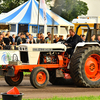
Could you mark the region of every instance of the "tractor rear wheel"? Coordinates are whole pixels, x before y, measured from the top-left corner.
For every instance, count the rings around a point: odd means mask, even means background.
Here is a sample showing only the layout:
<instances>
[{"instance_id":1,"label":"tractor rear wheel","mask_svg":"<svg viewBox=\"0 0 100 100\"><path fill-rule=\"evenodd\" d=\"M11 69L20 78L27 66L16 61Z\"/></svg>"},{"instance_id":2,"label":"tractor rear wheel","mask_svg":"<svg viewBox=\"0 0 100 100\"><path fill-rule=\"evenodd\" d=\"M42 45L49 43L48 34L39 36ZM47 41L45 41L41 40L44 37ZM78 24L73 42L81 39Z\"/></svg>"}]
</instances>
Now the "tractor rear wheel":
<instances>
[{"instance_id":1,"label":"tractor rear wheel","mask_svg":"<svg viewBox=\"0 0 100 100\"><path fill-rule=\"evenodd\" d=\"M51 70L53 71L49 71L50 79L49 78L50 83L52 83L54 85L72 85L73 83L73 81L71 77L69 75L69 79L67 79L63 77L56 77L56 70Z\"/></svg>"},{"instance_id":2,"label":"tractor rear wheel","mask_svg":"<svg viewBox=\"0 0 100 100\"><path fill-rule=\"evenodd\" d=\"M89 47L84 47L82 48L84 49L80 48L77 50L76 51L73 55L71 59L70 68L70 73L73 80L77 86L88 87L100 87L100 47L96 46L87 46Z\"/></svg>"},{"instance_id":3,"label":"tractor rear wheel","mask_svg":"<svg viewBox=\"0 0 100 100\"><path fill-rule=\"evenodd\" d=\"M18 74L17 75L13 77L5 76L5 80L8 85L13 86L17 86L22 82L23 78L23 72L18 72Z\"/></svg>"},{"instance_id":4,"label":"tractor rear wheel","mask_svg":"<svg viewBox=\"0 0 100 100\"><path fill-rule=\"evenodd\" d=\"M47 70L48 69L46 69L42 67L38 67L34 69L33 70L31 73L30 77L30 81L33 87L34 86L36 88L41 88L45 87L48 83L49 79L49 74Z\"/></svg>"}]
</instances>

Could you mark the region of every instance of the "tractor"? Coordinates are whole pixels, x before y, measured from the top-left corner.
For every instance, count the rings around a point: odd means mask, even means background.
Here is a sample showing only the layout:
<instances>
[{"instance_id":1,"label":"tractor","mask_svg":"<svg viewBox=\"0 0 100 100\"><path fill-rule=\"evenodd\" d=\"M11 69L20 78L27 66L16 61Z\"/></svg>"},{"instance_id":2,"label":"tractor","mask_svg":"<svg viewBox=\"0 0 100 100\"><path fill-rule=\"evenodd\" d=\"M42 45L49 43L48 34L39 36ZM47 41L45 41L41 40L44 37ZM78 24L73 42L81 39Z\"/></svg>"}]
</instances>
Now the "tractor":
<instances>
[{"instance_id":1,"label":"tractor","mask_svg":"<svg viewBox=\"0 0 100 100\"><path fill-rule=\"evenodd\" d=\"M11 86L16 86L20 84L22 82L23 78L23 72L31 72L30 77L30 82L34 88L41 88L46 87L49 81L54 85L64 85L67 83L71 84L75 83L77 85L75 86L88 87L92 87L97 88L95 87L100 87L100 75L99 71L100 67L100 44L96 42L90 42L91 36L90 27L86 24L82 24L84 25L79 25L77 28L76 33L77 35L78 29L82 26L88 27L87 28L87 33L86 40L85 42L81 42L77 44L74 51L72 56L66 56L65 53L67 49L72 48L70 47L60 43L52 44L23 44L19 45L19 47L20 61L18 61L17 55L14 54L13 56L13 60L8 62L10 63L7 65L2 65L1 69L0 70L0 75L4 75L6 83ZM94 27L94 32L96 35L97 37L98 24L95 24Z\"/></svg>"}]
</instances>

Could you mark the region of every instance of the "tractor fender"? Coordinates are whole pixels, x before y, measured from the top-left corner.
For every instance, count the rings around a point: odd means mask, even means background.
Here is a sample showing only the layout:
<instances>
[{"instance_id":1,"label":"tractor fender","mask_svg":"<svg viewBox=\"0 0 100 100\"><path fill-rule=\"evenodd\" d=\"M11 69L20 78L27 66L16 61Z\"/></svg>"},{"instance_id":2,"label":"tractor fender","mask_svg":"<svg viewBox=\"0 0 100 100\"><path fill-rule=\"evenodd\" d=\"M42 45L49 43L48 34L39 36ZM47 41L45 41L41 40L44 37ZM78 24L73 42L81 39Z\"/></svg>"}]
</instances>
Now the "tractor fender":
<instances>
[{"instance_id":1,"label":"tractor fender","mask_svg":"<svg viewBox=\"0 0 100 100\"><path fill-rule=\"evenodd\" d=\"M97 46L95 45L100 46L100 44L97 42L79 42L76 46L74 50L75 53L76 49L81 47L81 48L85 46L93 45Z\"/></svg>"}]
</instances>

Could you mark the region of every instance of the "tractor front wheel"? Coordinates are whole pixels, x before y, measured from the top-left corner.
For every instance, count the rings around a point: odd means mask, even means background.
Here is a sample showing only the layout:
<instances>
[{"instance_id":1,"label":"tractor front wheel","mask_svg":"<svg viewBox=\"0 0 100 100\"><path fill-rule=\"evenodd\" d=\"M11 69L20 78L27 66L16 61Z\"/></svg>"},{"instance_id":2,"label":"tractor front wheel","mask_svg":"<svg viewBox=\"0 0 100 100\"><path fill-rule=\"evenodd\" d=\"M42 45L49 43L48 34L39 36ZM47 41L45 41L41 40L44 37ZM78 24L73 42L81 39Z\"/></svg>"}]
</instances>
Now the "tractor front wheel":
<instances>
[{"instance_id":1,"label":"tractor front wheel","mask_svg":"<svg viewBox=\"0 0 100 100\"><path fill-rule=\"evenodd\" d=\"M5 76L5 80L8 85L13 86L17 86L22 82L23 78L23 72L18 72L18 74L13 77Z\"/></svg>"},{"instance_id":2,"label":"tractor front wheel","mask_svg":"<svg viewBox=\"0 0 100 100\"><path fill-rule=\"evenodd\" d=\"M45 87L48 83L49 79L49 74L47 70L48 69L46 69L42 67L38 67L34 69L33 70L31 73L30 77L30 81L33 87L34 86L36 88L41 88Z\"/></svg>"}]
</instances>

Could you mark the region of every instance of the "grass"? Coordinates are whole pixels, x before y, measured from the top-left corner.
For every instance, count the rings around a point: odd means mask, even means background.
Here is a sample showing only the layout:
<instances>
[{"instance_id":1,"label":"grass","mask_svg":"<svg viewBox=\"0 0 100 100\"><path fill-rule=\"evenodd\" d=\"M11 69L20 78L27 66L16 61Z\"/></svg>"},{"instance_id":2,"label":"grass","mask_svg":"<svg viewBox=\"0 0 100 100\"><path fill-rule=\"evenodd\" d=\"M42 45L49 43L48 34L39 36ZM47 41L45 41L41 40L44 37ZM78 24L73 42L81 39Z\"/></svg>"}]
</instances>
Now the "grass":
<instances>
[{"instance_id":1,"label":"grass","mask_svg":"<svg viewBox=\"0 0 100 100\"><path fill-rule=\"evenodd\" d=\"M88 97L84 96L85 97L75 97L71 98L61 97L56 97L45 99L21 99L24 100L100 100L100 96L92 96ZM2 100L1 98L0 100Z\"/></svg>"},{"instance_id":2,"label":"grass","mask_svg":"<svg viewBox=\"0 0 100 100\"><path fill-rule=\"evenodd\" d=\"M30 75L31 72L23 72L24 76L29 75Z\"/></svg>"},{"instance_id":3,"label":"grass","mask_svg":"<svg viewBox=\"0 0 100 100\"><path fill-rule=\"evenodd\" d=\"M85 97L75 97L71 98L61 97L56 97L45 99L22 99L25 100L100 100L100 96L92 96L88 97L84 96Z\"/></svg>"}]
</instances>

